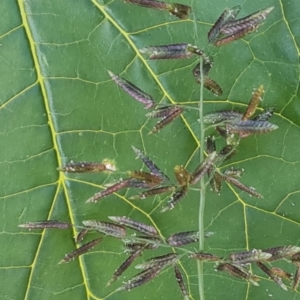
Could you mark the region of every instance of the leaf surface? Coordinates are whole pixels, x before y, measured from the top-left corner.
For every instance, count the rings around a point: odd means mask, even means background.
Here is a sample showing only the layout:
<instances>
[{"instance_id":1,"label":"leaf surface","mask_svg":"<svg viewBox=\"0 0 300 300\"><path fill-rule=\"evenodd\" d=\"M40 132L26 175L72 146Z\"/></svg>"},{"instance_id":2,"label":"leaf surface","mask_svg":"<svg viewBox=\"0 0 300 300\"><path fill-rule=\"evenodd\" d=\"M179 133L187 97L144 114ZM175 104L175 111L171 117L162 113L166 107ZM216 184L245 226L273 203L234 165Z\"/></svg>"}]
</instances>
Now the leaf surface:
<instances>
[{"instance_id":1,"label":"leaf surface","mask_svg":"<svg viewBox=\"0 0 300 300\"><path fill-rule=\"evenodd\" d=\"M105 287L113 272L126 258L120 242L111 238L106 238L88 254L68 264L58 265L63 256L76 247L73 237L80 229L59 230L53 229L28 231L17 227L21 223L50 219L57 219L80 225L82 220L93 219L108 221L107 216L125 215L156 227L165 238L176 232L198 229L199 191L191 191L174 210L161 214L159 203L167 197L138 201L128 201L134 191L128 190L105 198L96 204L85 204L85 200L103 188L105 184L124 175L116 174L62 174L56 168L70 161L91 161L114 160L119 171L138 170L143 166L135 157L130 145L143 149L174 181L173 168L179 164L191 171L199 164L199 124L197 120L197 111L186 109L183 115L156 135L147 135L154 125L156 120L146 120L144 107L125 93L110 79L107 69L124 77L152 96L157 103L185 103L196 106L199 99L199 87L191 74L197 59L162 61L148 61L138 52L139 48L155 45L187 42L195 45L195 35L199 36L199 48L210 51L215 61L210 76L222 86L223 96L217 97L204 90L204 112L225 109L245 110L253 89L263 84L266 91L262 106L276 105L276 112L271 121L280 128L270 134L253 136L241 141L238 154L220 168L237 167L246 169L242 182L255 188L264 195L264 199L253 198L225 184L220 197L207 190L205 213L206 230L216 233L206 241L206 251L222 256L234 251L283 245L298 245L300 224L299 184L300 164L299 139L300 114L299 89L299 5L297 0L264 1L264 7L276 6L259 31L243 39L220 48L213 48L207 45L206 33L225 7L218 0L206 1L182 2L193 6L197 22L197 34L193 18L183 21L161 11L150 10L118 1L83 0L75 1L2 0L0 6L4 14L0 21L0 57L1 61L0 82L0 111L1 129L0 166L1 182L0 259L1 299L56 299L152 299L154 293L160 299L182 299L172 269L167 270L151 282L130 292L114 292L123 282L138 272L132 268L112 286ZM204 288L206 299L278 299L300 299L299 293L284 292L257 269L252 270L261 277L260 287L254 287L242 281L214 271L213 264L204 264ZM181 262L191 299L199 299L196 263L185 258ZM242 2L241 17L263 8L260 0ZM155 252L143 254L143 259L164 254L170 250L160 249ZM281 263L286 270L295 273L292 265ZM237 5L236 1L229 1L225 3L229 8ZM221 147L223 141L219 138L216 145Z\"/></svg>"}]
</instances>

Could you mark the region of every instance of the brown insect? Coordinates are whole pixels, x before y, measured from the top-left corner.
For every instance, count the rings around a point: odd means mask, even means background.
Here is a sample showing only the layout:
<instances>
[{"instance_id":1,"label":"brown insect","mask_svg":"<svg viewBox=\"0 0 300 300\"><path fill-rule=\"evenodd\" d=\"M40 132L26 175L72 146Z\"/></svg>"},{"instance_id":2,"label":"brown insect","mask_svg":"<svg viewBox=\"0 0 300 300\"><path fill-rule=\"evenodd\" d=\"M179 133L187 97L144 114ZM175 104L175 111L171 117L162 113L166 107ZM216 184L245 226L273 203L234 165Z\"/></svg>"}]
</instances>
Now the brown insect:
<instances>
[{"instance_id":1,"label":"brown insect","mask_svg":"<svg viewBox=\"0 0 300 300\"><path fill-rule=\"evenodd\" d=\"M71 162L57 169L58 170L63 172L74 173L84 173L93 172L112 171L116 171L115 166L109 163L86 162L85 161L81 162L75 162L71 161Z\"/></svg>"},{"instance_id":2,"label":"brown insect","mask_svg":"<svg viewBox=\"0 0 300 300\"><path fill-rule=\"evenodd\" d=\"M256 262L256 265L266 274L276 283L283 289L287 291L287 287L283 284L281 280L277 275L273 274L269 268L264 264L261 262Z\"/></svg>"},{"instance_id":3,"label":"brown insect","mask_svg":"<svg viewBox=\"0 0 300 300\"><path fill-rule=\"evenodd\" d=\"M264 88L263 85L259 85L261 86L254 92L252 97L244 114L242 118L243 121L247 120L252 117L255 112L257 107L259 103L262 99L262 96L264 92Z\"/></svg>"},{"instance_id":4,"label":"brown insect","mask_svg":"<svg viewBox=\"0 0 300 300\"><path fill-rule=\"evenodd\" d=\"M189 258L192 258L197 260L208 261L218 261L221 259L217 256L209 253L197 252L199 253L194 253L190 255L189 254Z\"/></svg>"}]
</instances>

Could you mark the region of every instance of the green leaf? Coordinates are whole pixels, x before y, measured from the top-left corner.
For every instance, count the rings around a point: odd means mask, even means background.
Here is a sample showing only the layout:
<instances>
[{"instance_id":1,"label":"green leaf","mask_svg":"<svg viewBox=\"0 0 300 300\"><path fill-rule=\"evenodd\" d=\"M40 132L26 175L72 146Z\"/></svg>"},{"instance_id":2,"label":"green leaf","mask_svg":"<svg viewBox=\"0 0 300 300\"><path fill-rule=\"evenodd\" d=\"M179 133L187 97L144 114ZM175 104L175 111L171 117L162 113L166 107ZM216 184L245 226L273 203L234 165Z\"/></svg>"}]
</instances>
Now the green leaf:
<instances>
[{"instance_id":1,"label":"green leaf","mask_svg":"<svg viewBox=\"0 0 300 300\"><path fill-rule=\"evenodd\" d=\"M198 230L199 191L191 191L174 210L160 214L160 198L138 201L127 200L133 191L122 192L108 197L95 204L85 204L85 200L102 189L105 183L120 178L121 174L62 174L56 168L70 161L91 161L114 160L119 171L138 170L143 166L135 157L130 145L141 148L174 180L173 167L181 163L191 172L199 163L199 144L200 134L197 111L186 109L184 115L155 135L147 135L156 122L146 119L143 106L131 98L110 79L107 70L111 70L135 84L159 102L197 104L199 97L199 86L195 82L191 72L197 60L148 61L138 52L139 48L155 45L186 42L197 44L193 14L188 20L182 21L164 12L144 8L119 1L82 0L74 1L2 0L0 5L3 15L0 21L0 57L1 61L0 82L0 113L1 127L0 168L1 180L0 261L1 299L125 299L178 299L182 299L172 269L168 269L151 282L130 292L114 292L123 282L138 272L131 267L113 286L105 287L113 272L126 258L120 241L108 237L86 255L68 264L57 265L65 254L76 248L73 237L78 233L78 229L61 230L51 229L30 231L18 228L18 224L49 219L57 219L81 225L81 221L89 219L108 220L106 216L125 215L155 226L164 237L179 231ZM196 17L200 48L211 52L214 58L214 65L209 75L222 86L223 95L219 98L204 90L204 112L225 109L244 110L254 89L263 84L266 91L262 106L276 105L276 113L272 120L280 129L268 134L252 136L241 141L238 154L221 168L242 167L246 172L241 181L264 195L264 199L253 198L225 184L219 197L207 189L204 219L205 229L216 233L205 241L205 251L222 256L234 251L283 245L296 245L299 241L300 218L299 189L300 158L299 145L300 108L299 95L299 1L243 1L240 16L271 6L276 6L259 31L219 49L207 45L206 33L226 6L231 7L237 5L236 1L181 1L192 6ZM207 299L300 299L299 293L283 291L256 268L252 270L261 277L259 288L223 273L216 273L212 264L204 264L204 292ZM191 299L199 299L196 263L185 258L181 262ZM165 254L167 249L160 249L152 253L146 253L143 258ZM294 266L282 261L281 266L294 274ZM222 140L217 138L217 146L222 147ZM97 235L89 234L87 242Z\"/></svg>"}]
</instances>

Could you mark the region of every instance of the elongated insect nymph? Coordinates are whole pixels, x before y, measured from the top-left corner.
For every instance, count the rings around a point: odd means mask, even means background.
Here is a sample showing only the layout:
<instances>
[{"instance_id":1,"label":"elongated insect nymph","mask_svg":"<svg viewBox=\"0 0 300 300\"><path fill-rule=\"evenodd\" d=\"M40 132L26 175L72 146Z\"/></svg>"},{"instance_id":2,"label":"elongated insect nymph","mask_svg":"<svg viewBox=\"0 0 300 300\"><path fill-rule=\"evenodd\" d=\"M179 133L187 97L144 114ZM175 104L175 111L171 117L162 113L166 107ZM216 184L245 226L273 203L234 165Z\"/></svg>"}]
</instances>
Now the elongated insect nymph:
<instances>
[{"instance_id":1,"label":"elongated insect nymph","mask_svg":"<svg viewBox=\"0 0 300 300\"><path fill-rule=\"evenodd\" d=\"M112 185L105 189L100 192L96 193L86 201L86 203L95 202L111 194L120 190L120 189L128 187L131 179L124 179L126 180L121 180L115 184Z\"/></svg>"},{"instance_id":2,"label":"elongated insect nymph","mask_svg":"<svg viewBox=\"0 0 300 300\"><path fill-rule=\"evenodd\" d=\"M184 185L188 185L190 177L190 175L188 171L181 165L176 165L174 168L174 173L179 184L179 185L183 186Z\"/></svg>"},{"instance_id":3,"label":"elongated insect nymph","mask_svg":"<svg viewBox=\"0 0 300 300\"><path fill-rule=\"evenodd\" d=\"M207 172L214 162L215 158L216 160L217 155L216 151L213 152L208 154L208 155L204 160L194 171L191 176L190 180L190 184L196 184Z\"/></svg>"},{"instance_id":4,"label":"elongated insect nymph","mask_svg":"<svg viewBox=\"0 0 300 300\"><path fill-rule=\"evenodd\" d=\"M189 231L185 232L181 232L173 234L167 238L166 242L170 245L173 246L179 246L186 245L192 243L193 243L199 240L199 232L197 231Z\"/></svg>"},{"instance_id":5,"label":"elongated insect nymph","mask_svg":"<svg viewBox=\"0 0 300 300\"><path fill-rule=\"evenodd\" d=\"M155 104L155 103L150 95L147 94L143 91L128 81L111 72L112 71L108 71L108 73L112 79L117 84L126 92L132 97L136 100L143 104L145 109L148 109L156 105Z\"/></svg>"},{"instance_id":6,"label":"elongated insect nymph","mask_svg":"<svg viewBox=\"0 0 300 300\"><path fill-rule=\"evenodd\" d=\"M149 55L149 59L173 59L190 58L194 54L201 56L205 53L198 48L190 44L184 43L180 43L182 44L175 44L163 45L146 47L139 50L141 54L147 54Z\"/></svg>"},{"instance_id":7,"label":"elongated insect nymph","mask_svg":"<svg viewBox=\"0 0 300 300\"><path fill-rule=\"evenodd\" d=\"M168 9L169 13L181 19L187 19L189 14L191 13L191 7L189 6L178 3L171 3Z\"/></svg>"},{"instance_id":8,"label":"elongated insect nymph","mask_svg":"<svg viewBox=\"0 0 300 300\"><path fill-rule=\"evenodd\" d=\"M140 158L150 171L152 174L162 178L163 181L170 181L169 177L162 172L154 163L151 159L146 156L142 151L137 148L133 146L131 146L138 158Z\"/></svg>"},{"instance_id":9,"label":"elongated insect nymph","mask_svg":"<svg viewBox=\"0 0 300 300\"><path fill-rule=\"evenodd\" d=\"M229 263L221 263L223 264L219 264L219 265L217 268L218 271L225 271L229 273L231 275L238 278L243 279L247 281L256 286L260 285L257 283L258 279L255 275L253 275L250 273L245 269L239 266L234 265Z\"/></svg>"},{"instance_id":10,"label":"elongated insect nymph","mask_svg":"<svg viewBox=\"0 0 300 300\"><path fill-rule=\"evenodd\" d=\"M98 238L88 243L83 245L77 249L65 255L65 256L58 264L67 263L81 255L85 254L87 252L98 244L102 239L103 238Z\"/></svg>"},{"instance_id":11,"label":"elongated insect nymph","mask_svg":"<svg viewBox=\"0 0 300 300\"><path fill-rule=\"evenodd\" d=\"M152 236L156 236L158 233L156 229L153 226L144 224L144 223L136 221L124 216L109 216L108 218L113 221L119 223L117 224L123 225L136 231L140 232L140 233Z\"/></svg>"},{"instance_id":12,"label":"elongated insect nymph","mask_svg":"<svg viewBox=\"0 0 300 300\"><path fill-rule=\"evenodd\" d=\"M154 188L143 192L136 195L130 197L129 199L133 200L136 199L144 199L150 196L156 195L168 192L173 191L175 187L173 186L161 186L163 187Z\"/></svg>"},{"instance_id":13,"label":"elongated insect nymph","mask_svg":"<svg viewBox=\"0 0 300 300\"><path fill-rule=\"evenodd\" d=\"M96 230L107 235L109 235L118 238L122 238L126 236L126 230L123 226L108 222L93 220L85 220L81 222L90 229Z\"/></svg>"},{"instance_id":14,"label":"elongated insect nymph","mask_svg":"<svg viewBox=\"0 0 300 300\"><path fill-rule=\"evenodd\" d=\"M168 115L160 120L154 127L151 131L150 133L155 133L159 131L165 127L165 126L169 124L178 117L180 116L183 111L183 108L181 107L179 107L175 110L174 110Z\"/></svg>"},{"instance_id":15,"label":"elongated insect nymph","mask_svg":"<svg viewBox=\"0 0 300 300\"><path fill-rule=\"evenodd\" d=\"M255 112L257 107L259 103L262 99L262 96L264 92L264 88L263 85L259 85L261 86L254 92L252 97L244 114L242 118L243 121L247 120L252 117Z\"/></svg>"},{"instance_id":16,"label":"elongated insect nymph","mask_svg":"<svg viewBox=\"0 0 300 300\"><path fill-rule=\"evenodd\" d=\"M155 267L163 268L167 266L175 264L178 261L179 257L177 254L173 253L169 253L161 256L154 257L146 261L141 264L135 266L135 268L140 269L157 268Z\"/></svg>"},{"instance_id":17,"label":"elongated insect nymph","mask_svg":"<svg viewBox=\"0 0 300 300\"><path fill-rule=\"evenodd\" d=\"M189 300L188 292L186 287L184 281L183 277L178 266L175 265L174 268L175 277L181 292L184 298L184 300Z\"/></svg>"},{"instance_id":18,"label":"elongated insect nymph","mask_svg":"<svg viewBox=\"0 0 300 300\"><path fill-rule=\"evenodd\" d=\"M137 250L142 248L144 249L151 250L159 248L159 247L162 242L161 238L160 238L156 236L137 236L137 239L138 241L132 241L128 242L123 240L124 242L125 249L128 250L125 252L133 252ZM144 240L143 241L139 241L140 239Z\"/></svg>"},{"instance_id":19,"label":"elongated insect nymph","mask_svg":"<svg viewBox=\"0 0 300 300\"><path fill-rule=\"evenodd\" d=\"M140 248L132 253L121 265L118 269L116 269L114 273L112 278L111 278L107 284L107 286L111 285L114 282L123 274L123 272L127 270L130 266L142 253L144 249L142 248Z\"/></svg>"},{"instance_id":20,"label":"elongated insect nymph","mask_svg":"<svg viewBox=\"0 0 300 300\"><path fill-rule=\"evenodd\" d=\"M71 162L57 169L58 170L62 172L75 173L80 173L97 172L110 171L114 171L117 169L112 164L108 163L87 162L83 161L84 162L75 162L71 161Z\"/></svg>"},{"instance_id":21,"label":"elongated insect nymph","mask_svg":"<svg viewBox=\"0 0 300 300\"><path fill-rule=\"evenodd\" d=\"M276 283L283 289L287 291L287 287L283 284L281 280L277 275L273 274L271 270L264 264L261 262L256 262L256 265Z\"/></svg>"},{"instance_id":22,"label":"elongated insect nymph","mask_svg":"<svg viewBox=\"0 0 300 300\"><path fill-rule=\"evenodd\" d=\"M272 267L270 270L274 275L279 277L283 279L291 280L293 278L292 274L289 273L277 267Z\"/></svg>"},{"instance_id":23,"label":"elongated insect nymph","mask_svg":"<svg viewBox=\"0 0 300 300\"><path fill-rule=\"evenodd\" d=\"M250 251L239 252L230 254L228 259L234 263L239 264L243 264L258 261L265 261L272 257L272 254L258 250L254 249Z\"/></svg>"},{"instance_id":24,"label":"elongated insect nymph","mask_svg":"<svg viewBox=\"0 0 300 300\"><path fill-rule=\"evenodd\" d=\"M56 220L47 220L43 221L29 222L24 224L20 224L17 226L21 228L32 229L40 229L51 228L66 229L71 227L72 226L70 223Z\"/></svg>"},{"instance_id":25,"label":"elongated insect nymph","mask_svg":"<svg viewBox=\"0 0 300 300\"><path fill-rule=\"evenodd\" d=\"M221 259L217 256L209 253L197 252L199 253L194 253L189 255L189 258L192 258L197 260L208 261L218 261Z\"/></svg>"}]
</instances>

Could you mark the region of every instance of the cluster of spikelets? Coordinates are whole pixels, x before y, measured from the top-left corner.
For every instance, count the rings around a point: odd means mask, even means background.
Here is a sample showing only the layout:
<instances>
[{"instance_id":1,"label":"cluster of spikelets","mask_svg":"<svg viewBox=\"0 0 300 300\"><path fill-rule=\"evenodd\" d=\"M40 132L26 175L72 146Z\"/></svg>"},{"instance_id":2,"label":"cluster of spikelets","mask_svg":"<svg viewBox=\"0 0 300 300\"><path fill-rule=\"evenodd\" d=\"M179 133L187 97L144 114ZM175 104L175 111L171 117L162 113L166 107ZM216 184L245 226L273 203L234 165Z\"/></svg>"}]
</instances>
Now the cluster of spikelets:
<instances>
[{"instance_id":1,"label":"cluster of spikelets","mask_svg":"<svg viewBox=\"0 0 300 300\"><path fill-rule=\"evenodd\" d=\"M190 251L181 247L198 241L199 235L198 231L188 231L175 233L165 239L159 235L155 227L121 216L108 217L112 222L93 220L84 220L80 226L60 221L50 220L22 224L18 227L29 229L37 229L54 228L67 229L74 226L80 230L75 242L80 243L90 231L94 231L121 240L129 256L115 271L108 283L109 286L120 277L127 268L147 250L154 250L163 245L183 251L181 255L173 252L160 256L155 256L134 267L143 270L121 286L118 290L129 290L142 285L156 277L167 267L174 268L175 277L185 300L190 298L180 270L179 260L185 257L193 259L217 263L216 271L226 271L233 276L243 279L257 286L258 277L249 272L246 266L254 263L278 284L285 289L282 279L292 279L291 275L276 267L268 268L265 264L281 259L288 259L298 267L293 282L293 289L297 288L300 275L300 248L295 246L285 246L266 249L232 253L226 258L220 258L214 254ZM218 168L224 160L231 158L235 153L240 138L244 138L252 134L265 133L277 129L276 125L268 122L273 113L272 107L257 115L253 116L264 92L261 85L254 93L245 112L226 110L211 113L204 116L204 123L215 128L220 135L226 139L226 145L221 151L217 153L214 137L209 135L206 140L206 148L207 156L191 174L182 166L175 166L174 171L177 183L172 183L168 176L161 171L150 158L137 148L133 147L134 151L151 172L139 171L129 171L126 178L112 184L100 192L89 198L86 202L95 202L123 188L146 189L130 199L140 199L168 192L173 192L163 211L170 210L186 195L190 187L198 183L203 176L208 175L210 186L214 192L220 193L222 181L232 184L251 195L259 198L263 197L254 188L246 186L239 181L244 169L228 169L221 173ZM273 7L256 12L240 19L236 19L241 7L237 6L230 9L226 8L208 33L208 41L213 45L219 47L241 38L255 31L272 11ZM213 93L218 96L222 95L222 88L208 76L213 64L209 56L196 46L186 43L144 47L139 51L150 59L178 59L189 58L196 54L200 58L192 72L197 82ZM185 106L175 105L159 106L152 97L130 82L108 70L110 76L125 92L144 105L145 109L152 110L145 116L160 119L150 133L155 133L162 129L183 113ZM192 7L183 4L149 0L125 0L126 2L149 8L166 11L181 19L187 19ZM116 172L115 166L107 160L100 163L94 162L71 162L58 170L73 173L100 172L107 171ZM95 247L104 237L100 237L83 245L66 255L59 263L67 263ZM128 233L128 229L138 232L141 236ZM212 233L208 232L204 236L209 237Z\"/></svg>"},{"instance_id":2,"label":"cluster of spikelets","mask_svg":"<svg viewBox=\"0 0 300 300\"><path fill-rule=\"evenodd\" d=\"M112 222L93 220L86 220L82 221L83 226L75 226L81 229L76 238L77 243L81 242L88 232L98 232L108 237L116 238L122 241L124 246L125 250L129 255L123 263L116 269L107 285L114 283L146 250L154 250L162 246L172 247L182 251L180 255L176 253L172 252L159 256L155 256L139 264L134 267L142 271L123 284L118 290L130 290L146 283L158 276L164 269L172 267L174 270L176 280L185 299L189 299L188 293L180 270L179 261L185 257L193 259L216 263L216 271L227 271L232 276L245 280L253 285L258 286L259 278L250 272L247 266L251 264L255 264L277 284L286 291L287 289L286 285L281 280L293 280L292 288L296 289L299 283L300 275L300 247L294 246L282 246L259 250L255 249L248 251L231 253L227 258L221 258L211 253L195 252L181 247L198 241L199 235L198 231L190 231L174 233L165 239L160 236L155 227L143 223L124 216L110 216L109 218ZM29 229L29 230L51 228L67 229L73 226L69 223L55 220L46 220L48 221L32 222L19 225L19 227ZM59 263L67 263L90 250L102 241L103 237L99 237L66 254ZM298 267L294 276L277 267L270 268L266 265L282 259L290 261ZM135 231L143 235L129 234L128 229ZM211 236L213 232L206 232L205 237Z\"/></svg>"}]
</instances>

